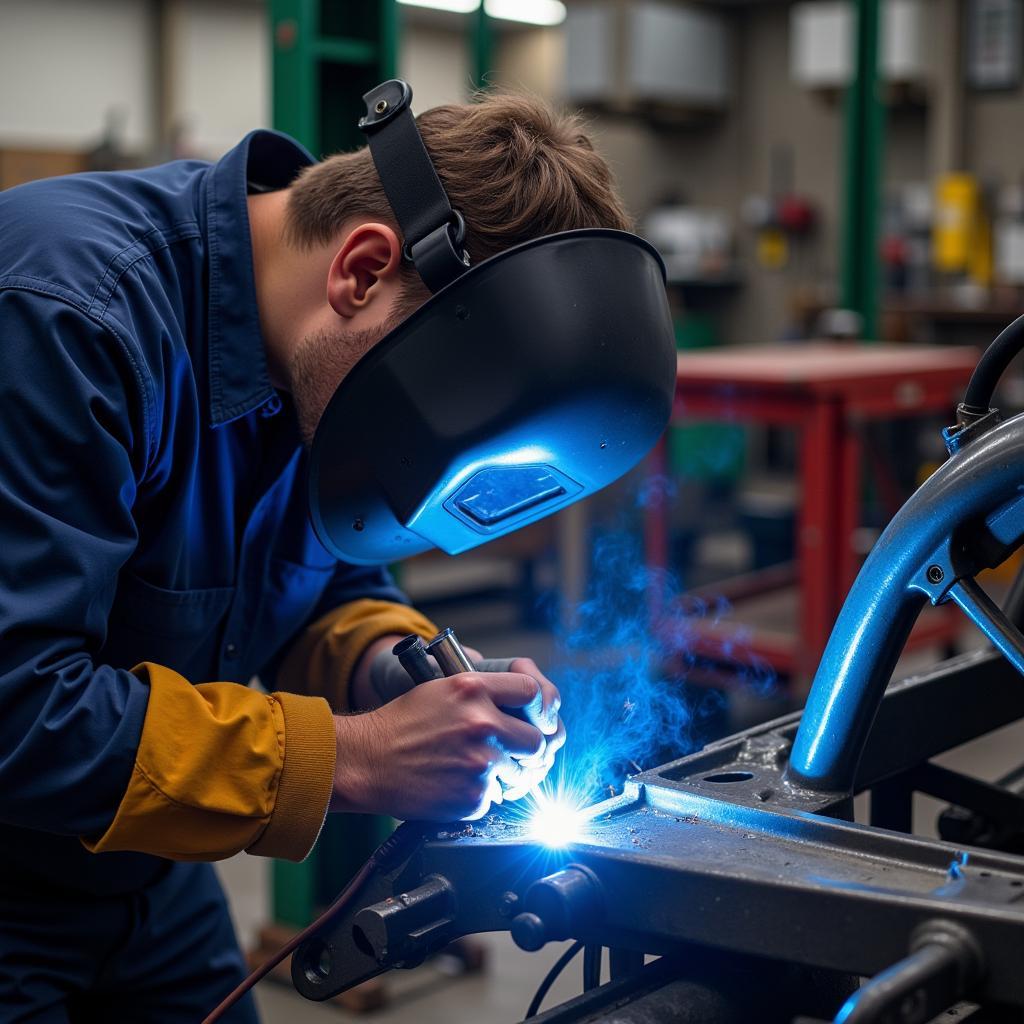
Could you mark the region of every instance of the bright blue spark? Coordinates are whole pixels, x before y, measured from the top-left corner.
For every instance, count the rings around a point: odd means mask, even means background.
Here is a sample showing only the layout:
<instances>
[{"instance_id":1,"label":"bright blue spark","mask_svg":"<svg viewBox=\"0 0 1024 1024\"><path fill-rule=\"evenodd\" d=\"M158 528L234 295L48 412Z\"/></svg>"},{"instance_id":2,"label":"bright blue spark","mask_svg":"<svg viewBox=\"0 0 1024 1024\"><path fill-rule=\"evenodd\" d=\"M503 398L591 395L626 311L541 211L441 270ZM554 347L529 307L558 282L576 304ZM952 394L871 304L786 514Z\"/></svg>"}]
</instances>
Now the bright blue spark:
<instances>
[{"instance_id":1,"label":"bright blue spark","mask_svg":"<svg viewBox=\"0 0 1024 1024\"><path fill-rule=\"evenodd\" d=\"M533 795L533 807L528 816L527 833L529 838L549 848L560 849L585 839L590 818L585 810L569 797L559 794L547 794L538 792Z\"/></svg>"}]
</instances>

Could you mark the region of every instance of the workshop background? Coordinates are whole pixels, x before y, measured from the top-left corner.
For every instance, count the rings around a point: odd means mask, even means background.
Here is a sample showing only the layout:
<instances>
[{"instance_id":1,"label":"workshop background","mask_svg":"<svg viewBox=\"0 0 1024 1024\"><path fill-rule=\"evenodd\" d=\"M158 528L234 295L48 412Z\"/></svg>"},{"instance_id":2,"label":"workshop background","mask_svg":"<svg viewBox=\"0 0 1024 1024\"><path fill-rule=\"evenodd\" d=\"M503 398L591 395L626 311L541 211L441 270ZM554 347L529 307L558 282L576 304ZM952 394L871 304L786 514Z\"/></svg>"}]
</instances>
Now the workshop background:
<instances>
[{"instance_id":1,"label":"workshop background","mask_svg":"<svg viewBox=\"0 0 1024 1024\"><path fill-rule=\"evenodd\" d=\"M413 84L416 110L466 99L475 87L520 87L584 111L641 231L664 255L681 359L675 421L645 466L589 502L458 559L432 553L395 568L405 589L428 614L492 656L531 654L565 692L570 746L593 742L623 774L686 753L718 736L800 706L835 615L863 557L900 504L945 455L940 435L983 345L1024 308L1024 108L1022 0L484 0L0 0L0 187L79 170L133 167L185 156L215 159L255 126L279 127L320 155L360 143L355 123L364 89L394 74ZM516 1020L561 945L528 956L503 936L483 937L412 972L392 974L324 1006L304 1002L286 986L261 985L257 996L267 1021L319 1021L370 1013L375 1021ZM310 861L297 866L241 856L221 866L242 942L258 960L330 899L391 822L331 821ZM939 608L922 618L905 666L982 640ZM951 762L994 778L1021 747L1019 731L953 755ZM1003 384L1002 411L1024 409L1024 379L1013 371ZM576 994L579 978L567 971L550 1001ZM917 804L918 828L929 831L934 802ZM1013 577L1011 564L986 581L995 593Z\"/></svg>"}]
</instances>

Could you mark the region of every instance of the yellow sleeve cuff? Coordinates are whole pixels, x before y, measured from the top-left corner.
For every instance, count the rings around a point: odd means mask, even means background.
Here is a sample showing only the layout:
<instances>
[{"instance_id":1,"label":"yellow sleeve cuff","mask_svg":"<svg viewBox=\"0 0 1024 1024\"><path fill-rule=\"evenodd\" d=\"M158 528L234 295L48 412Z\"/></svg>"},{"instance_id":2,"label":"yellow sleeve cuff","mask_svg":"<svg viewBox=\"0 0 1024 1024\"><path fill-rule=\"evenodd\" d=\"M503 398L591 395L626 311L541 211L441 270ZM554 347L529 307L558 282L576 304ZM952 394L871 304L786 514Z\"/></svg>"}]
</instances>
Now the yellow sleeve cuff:
<instances>
[{"instance_id":1,"label":"yellow sleeve cuff","mask_svg":"<svg viewBox=\"0 0 1024 1024\"><path fill-rule=\"evenodd\" d=\"M81 839L93 853L117 850L142 852L177 860L217 860L245 850L300 860L309 852L322 826L332 790L335 754L334 726L329 706L322 699L284 694L267 695L234 683L218 682L195 685L169 668L145 662L132 671L149 683L150 695L135 762L128 786L109 829L101 837Z\"/></svg>"},{"instance_id":2,"label":"yellow sleeve cuff","mask_svg":"<svg viewBox=\"0 0 1024 1024\"><path fill-rule=\"evenodd\" d=\"M284 760L278 784L275 807L263 832L246 851L252 854L301 861L312 850L324 822L333 790L336 750L336 738L333 715L327 702L320 698L278 692L273 695L283 711L285 727Z\"/></svg>"},{"instance_id":3,"label":"yellow sleeve cuff","mask_svg":"<svg viewBox=\"0 0 1024 1024\"><path fill-rule=\"evenodd\" d=\"M323 696L340 712L349 708L348 696L350 679L360 658L369 646L382 637L394 634L406 635L413 633L430 640L438 632L437 627L417 610L406 605L376 600L364 599L345 604L322 617L304 631L291 647L278 672L277 683L281 689Z\"/></svg>"}]
</instances>

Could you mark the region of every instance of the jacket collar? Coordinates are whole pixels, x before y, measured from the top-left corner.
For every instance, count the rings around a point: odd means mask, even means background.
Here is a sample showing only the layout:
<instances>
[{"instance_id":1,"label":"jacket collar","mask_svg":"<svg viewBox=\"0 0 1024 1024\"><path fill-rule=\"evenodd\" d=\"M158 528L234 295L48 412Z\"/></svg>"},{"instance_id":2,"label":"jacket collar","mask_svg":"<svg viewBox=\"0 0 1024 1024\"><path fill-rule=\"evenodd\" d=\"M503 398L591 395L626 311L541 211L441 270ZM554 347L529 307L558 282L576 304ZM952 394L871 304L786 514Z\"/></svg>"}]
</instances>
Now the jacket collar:
<instances>
[{"instance_id":1,"label":"jacket collar","mask_svg":"<svg viewBox=\"0 0 1024 1024\"><path fill-rule=\"evenodd\" d=\"M307 150L283 134L265 130L252 131L212 167L206 186L206 214L209 263L209 288L207 322L210 425L220 426L263 406L268 415L280 408L280 401L270 382L264 342L260 328L253 265L253 256L246 198L250 183L273 191L290 185L301 169L316 161Z\"/></svg>"}]
</instances>

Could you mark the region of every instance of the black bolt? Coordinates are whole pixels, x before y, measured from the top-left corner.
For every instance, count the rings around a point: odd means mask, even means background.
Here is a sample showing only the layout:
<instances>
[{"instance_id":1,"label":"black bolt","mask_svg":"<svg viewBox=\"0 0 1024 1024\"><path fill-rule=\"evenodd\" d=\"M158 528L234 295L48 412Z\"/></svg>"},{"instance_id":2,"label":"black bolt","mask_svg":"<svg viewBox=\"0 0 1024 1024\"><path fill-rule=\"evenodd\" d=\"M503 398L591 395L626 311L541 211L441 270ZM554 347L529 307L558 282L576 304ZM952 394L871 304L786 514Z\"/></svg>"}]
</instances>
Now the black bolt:
<instances>
[{"instance_id":1,"label":"black bolt","mask_svg":"<svg viewBox=\"0 0 1024 1024\"><path fill-rule=\"evenodd\" d=\"M510 916L515 909L519 901L517 894L511 891L507 891L502 896L499 902L499 914L504 917Z\"/></svg>"},{"instance_id":2,"label":"black bolt","mask_svg":"<svg viewBox=\"0 0 1024 1024\"><path fill-rule=\"evenodd\" d=\"M529 913L522 913L513 919L510 931L515 942L521 949L531 952L539 950L547 943L547 929L543 920L535 914Z\"/></svg>"},{"instance_id":3,"label":"black bolt","mask_svg":"<svg viewBox=\"0 0 1024 1024\"><path fill-rule=\"evenodd\" d=\"M360 532L364 530L365 526L363 519L357 517L352 524L355 531Z\"/></svg>"},{"instance_id":4,"label":"black bolt","mask_svg":"<svg viewBox=\"0 0 1024 1024\"><path fill-rule=\"evenodd\" d=\"M944 578L944 573L942 568L937 565L930 565L927 570L927 577L929 581L934 584L937 584L942 582Z\"/></svg>"},{"instance_id":5,"label":"black bolt","mask_svg":"<svg viewBox=\"0 0 1024 1024\"><path fill-rule=\"evenodd\" d=\"M468 308L462 305L458 305L455 310L455 314L458 319L463 321L468 320L470 316L470 312Z\"/></svg>"}]
</instances>

